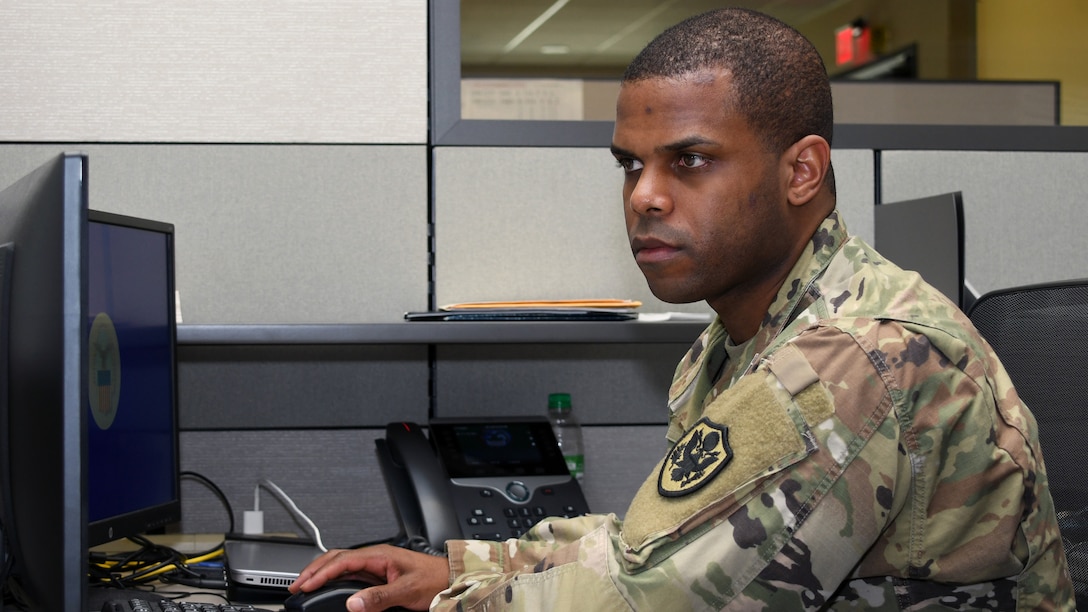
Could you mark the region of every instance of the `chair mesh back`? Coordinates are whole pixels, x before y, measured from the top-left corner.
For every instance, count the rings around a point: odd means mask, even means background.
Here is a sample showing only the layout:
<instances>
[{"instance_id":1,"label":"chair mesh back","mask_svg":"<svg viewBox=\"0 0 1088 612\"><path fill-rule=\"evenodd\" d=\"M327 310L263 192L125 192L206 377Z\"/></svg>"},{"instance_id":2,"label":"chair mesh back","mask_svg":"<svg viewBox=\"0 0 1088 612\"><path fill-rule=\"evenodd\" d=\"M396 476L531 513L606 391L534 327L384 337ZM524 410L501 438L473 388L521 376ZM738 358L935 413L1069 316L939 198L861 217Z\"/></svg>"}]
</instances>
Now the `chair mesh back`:
<instances>
[{"instance_id":1,"label":"chair mesh back","mask_svg":"<svg viewBox=\"0 0 1088 612\"><path fill-rule=\"evenodd\" d=\"M1088 279L1076 281L1011 289L985 295L974 304L968 316L995 350L1010 376L1021 398L1036 417L1051 491L1056 506L1080 610L1088 610L1088 453L1088 296Z\"/></svg>"}]
</instances>

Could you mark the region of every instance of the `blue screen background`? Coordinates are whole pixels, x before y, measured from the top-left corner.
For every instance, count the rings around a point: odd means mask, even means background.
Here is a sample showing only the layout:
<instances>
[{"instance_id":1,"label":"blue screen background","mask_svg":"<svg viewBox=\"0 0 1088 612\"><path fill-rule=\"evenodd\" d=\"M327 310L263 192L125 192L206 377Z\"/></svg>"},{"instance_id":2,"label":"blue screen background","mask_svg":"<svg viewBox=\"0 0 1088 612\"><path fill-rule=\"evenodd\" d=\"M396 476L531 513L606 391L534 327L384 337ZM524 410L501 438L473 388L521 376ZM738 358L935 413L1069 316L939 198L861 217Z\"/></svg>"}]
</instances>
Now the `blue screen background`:
<instances>
[{"instance_id":1,"label":"blue screen background","mask_svg":"<svg viewBox=\"0 0 1088 612\"><path fill-rule=\"evenodd\" d=\"M169 236L160 232L105 224L91 221L88 233L88 331L97 313L105 312L111 317L117 334L121 368L120 398L116 416L110 428L104 431L97 425L87 404L89 520L95 521L171 501L175 494L176 465L173 363L171 317L173 302L168 275Z\"/></svg>"}]
</instances>

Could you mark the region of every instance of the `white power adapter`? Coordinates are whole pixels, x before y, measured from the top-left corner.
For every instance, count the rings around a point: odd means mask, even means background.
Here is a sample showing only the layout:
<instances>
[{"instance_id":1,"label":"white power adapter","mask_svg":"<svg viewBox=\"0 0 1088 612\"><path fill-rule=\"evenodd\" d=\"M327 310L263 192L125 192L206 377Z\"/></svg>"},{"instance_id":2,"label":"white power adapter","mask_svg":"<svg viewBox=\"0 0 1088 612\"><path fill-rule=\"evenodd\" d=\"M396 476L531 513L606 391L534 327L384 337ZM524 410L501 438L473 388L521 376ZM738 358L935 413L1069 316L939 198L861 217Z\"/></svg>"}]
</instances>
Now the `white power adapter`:
<instances>
[{"instance_id":1,"label":"white power adapter","mask_svg":"<svg viewBox=\"0 0 1088 612\"><path fill-rule=\"evenodd\" d=\"M243 516L243 534L256 535L263 534L264 530L263 511L257 510L245 510Z\"/></svg>"},{"instance_id":2,"label":"white power adapter","mask_svg":"<svg viewBox=\"0 0 1088 612\"><path fill-rule=\"evenodd\" d=\"M246 510L243 514L243 533L249 535L256 535L263 534L264 528L263 512L259 508L260 485L255 486L254 497L254 503L253 510Z\"/></svg>"}]
</instances>

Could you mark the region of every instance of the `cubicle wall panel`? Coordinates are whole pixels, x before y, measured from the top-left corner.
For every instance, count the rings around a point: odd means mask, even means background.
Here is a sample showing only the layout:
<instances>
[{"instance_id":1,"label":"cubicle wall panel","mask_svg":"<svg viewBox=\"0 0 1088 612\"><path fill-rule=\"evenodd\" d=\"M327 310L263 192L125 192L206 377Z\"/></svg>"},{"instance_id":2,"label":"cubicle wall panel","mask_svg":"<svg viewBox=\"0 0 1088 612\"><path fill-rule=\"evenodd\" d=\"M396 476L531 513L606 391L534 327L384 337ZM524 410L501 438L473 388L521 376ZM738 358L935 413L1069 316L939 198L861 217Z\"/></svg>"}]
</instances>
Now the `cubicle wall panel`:
<instances>
[{"instance_id":1,"label":"cubicle wall panel","mask_svg":"<svg viewBox=\"0 0 1088 612\"><path fill-rule=\"evenodd\" d=\"M181 470L196 472L214 482L224 493L233 509L236 530L241 530L242 512L253 508L255 485L266 478L282 489L317 526L327 547L344 547L395 536L399 529L374 451L374 439L384 437L384 428L288 431L189 431L181 433ZM667 450L662 426L587 427L584 432L586 443L586 476L584 490L590 509L597 513L614 513L623 516L636 491ZM179 529L184 533L219 533L229 530L229 517L222 503L206 485L195 479L182 480L182 521ZM266 532L308 535L271 493L263 488L260 494Z\"/></svg>"},{"instance_id":2,"label":"cubicle wall panel","mask_svg":"<svg viewBox=\"0 0 1088 612\"><path fill-rule=\"evenodd\" d=\"M667 392L676 364L690 347L690 343L664 344L595 344L501 345L450 345L437 347L434 379L435 391L435 414L439 417L525 415L546 415L548 393L570 392L576 415L585 424L664 424L667 420Z\"/></svg>"},{"instance_id":3,"label":"cubicle wall panel","mask_svg":"<svg viewBox=\"0 0 1088 612\"><path fill-rule=\"evenodd\" d=\"M427 347L418 345L235 346L183 346L179 347L179 407L181 429L241 429L354 427L381 426L393 420L426 421L429 407Z\"/></svg>"},{"instance_id":4,"label":"cubicle wall panel","mask_svg":"<svg viewBox=\"0 0 1088 612\"><path fill-rule=\"evenodd\" d=\"M428 20L426 0L326 0L319 2L268 0L157 2L41 2L33 0L5 0L0 6L0 141L213 142L427 143Z\"/></svg>"},{"instance_id":5,"label":"cubicle wall panel","mask_svg":"<svg viewBox=\"0 0 1088 612\"><path fill-rule=\"evenodd\" d=\"M832 149L832 162L835 176L837 196L837 206L850 233L860 237L870 244L875 242L874 206L876 198L875 165L875 154L872 150L844 149Z\"/></svg>"},{"instance_id":6,"label":"cubicle wall panel","mask_svg":"<svg viewBox=\"0 0 1088 612\"><path fill-rule=\"evenodd\" d=\"M223 492L233 509L235 530L242 531L242 511L253 509L255 488L262 479L267 479L280 488L317 526L327 547L342 547L395 536L398 527L374 451L374 439L384 436L384 429L341 429L337 430L274 431L219 431L183 432L180 445L181 469L198 473L215 483ZM186 478L182 483L182 519L180 530L184 533L223 533L230 528L229 516L223 504L208 487L198 480ZM269 533L309 535L270 490L261 489L260 508L264 513L264 529Z\"/></svg>"},{"instance_id":7,"label":"cubicle wall panel","mask_svg":"<svg viewBox=\"0 0 1088 612\"><path fill-rule=\"evenodd\" d=\"M436 303L482 300L603 297L628 298L643 301L643 312L683 311L710 312L705 303L677 305L665 303L653 297L632 258L624 224L622 194L622 172L606 148L435 147L434 151ZM863 236L872 237L873 157L871 150L835 150L833 156L840 185L840 205L847 213L849 228Z\"/></svg>"},{"instance_id":8,"label":"cubicle wall panel","mask_svg":"<svg viewBox=\"0 0 1088 612\"><path fill-rule=\"evenodd\" d=\"M710 312L706 304L680 305L666 304L652 296L632 257L626 234L621 191L623 175L607 148L480 148L438 147L434 149L436 239L435 254L436 277L435 290L437 304L478 300L606 297L635 299L644 302L643 312L683 311Z\"/></svg>"},{"instance_id":9,"label":"cubicle wall panel","mask_svg":"<svg viewBox=\"0 0 1088 612\"><path fill-rule=\"evenodd\" d=\"M622 518L639 488L650 474L656 474L655 467L670 447L665 438L667 426L663 423L659 425L627 426L588 426L583 428L583 436L585 443L585 475L583 490L590 509L595 513L614 513Z\"/></svg>"},{"instance_id":10,"label":"cubicle wall panel","mask_svg":"<svg viewBox=\"0 0 1088 612\"><path fill-rule=\"evenodd\" d=\"M1049 126L1058 124L1060 83L1056 81L923 81L904 79L870 80L836 79L831 84L836 124L932 125ZM621 86L620 80L604 80L512 78L485 78L461 79L461 118L468 120L528 120L522 118L533 117L538 120L615 121L616 102Z\"/></svg>"},{"instance_id":11,"label":"cubicle wall panel","mask_svg":"<svg viewBox=\"0 0 1088 612\"><path fill-rule=\"evenodd\" d=\"M882 201L898 201L954 191L963 191L965 235L965 279L978 293L1027 284L1088 276L1088 260L1083 251L1084 238L1088 233L1088 215L1084 211L1084 194L1088 192L1088 153L1065 152L927 151L885 151L882 156L881 173Z\"/></svg>"},{"instance_id":12,"label":"cubicle wall panel","mask_svg":"<svg viewBox=\"0 0 1088 612\"><path fill-rule=\"evenodd\" d=\"M841 79L831 82L836 123L904 125L1031 125L1038 126L1057 125L1060 84L1056 81L962 81L944 80L922 81L891 79L874 81Z\"/></svg>"},{"instance_id":13,"label":"cubicle wall panel","mask_svg":"<svg viewBox=\"0 0 1088 612\"><path fill-rule=\"evenodd\" d=\"M89 199L91 208L174 223L176 235L176 274L183 322L197 324L240 323L348 323L397 321L407 311L427 308L427 155L425 146L187 145L110 145L73 143L52 145L0 145L0 185L8 185L63 150L83 150L89 155Z\"/></svg>"}]
</instances>

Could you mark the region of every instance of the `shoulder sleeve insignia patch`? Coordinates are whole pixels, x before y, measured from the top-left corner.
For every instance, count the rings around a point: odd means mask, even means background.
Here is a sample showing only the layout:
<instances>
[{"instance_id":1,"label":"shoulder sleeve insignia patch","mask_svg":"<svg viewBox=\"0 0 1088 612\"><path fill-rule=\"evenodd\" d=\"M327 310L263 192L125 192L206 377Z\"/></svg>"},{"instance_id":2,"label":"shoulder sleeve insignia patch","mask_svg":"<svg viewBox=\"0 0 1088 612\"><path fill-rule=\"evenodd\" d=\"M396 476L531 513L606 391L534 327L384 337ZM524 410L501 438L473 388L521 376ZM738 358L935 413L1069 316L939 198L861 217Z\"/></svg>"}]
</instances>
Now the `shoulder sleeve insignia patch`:
<instances>
[{"instance_id":1,"label":"shoulder sleeve insignia patch","mask_svg":"<svg viewBox=\"0 0 1088 612\"><path fill-rule=\"evenodd\" d=\"M733 453L728 441L728 428L703 417L676 443L662 464L658 479L658 493L666 497L680 497L698 490L712 480L732 459Z\"/></svg>"}]
</instances>

